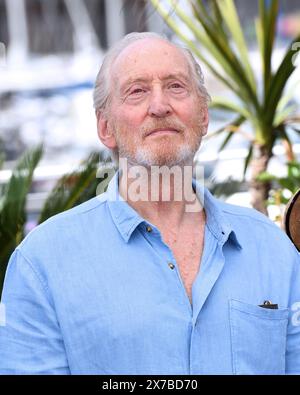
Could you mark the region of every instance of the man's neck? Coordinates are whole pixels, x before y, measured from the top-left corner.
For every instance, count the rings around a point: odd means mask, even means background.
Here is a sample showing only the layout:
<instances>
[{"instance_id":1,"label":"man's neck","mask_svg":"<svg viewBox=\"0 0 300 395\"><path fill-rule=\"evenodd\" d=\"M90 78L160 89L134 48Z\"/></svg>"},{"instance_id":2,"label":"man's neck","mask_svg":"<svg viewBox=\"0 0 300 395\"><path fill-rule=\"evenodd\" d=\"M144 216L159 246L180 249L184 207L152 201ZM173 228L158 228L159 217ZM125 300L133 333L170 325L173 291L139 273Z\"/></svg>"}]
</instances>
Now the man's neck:
<instances>
[{"instance_id":1,"label":"man's neck","mask_svg":"<svg viewBox=\"0 0 300 395\"><path fill-rule=\"evenodd\" d=\"M189 169L178 166L175 171L170 173L170 170L166 166L160 174L157 169L143 168L139 175L129 167L126 173L122 172L121 178L119 181L119 191L122 198L144 218L160 228L171 226L173 230L178 230L184 225L195 223L195 220L200 221L205 221L205 214L201 204L193 188L192 180L193 176L192 172L192 168Z\"/></svg>"}]
</instances>

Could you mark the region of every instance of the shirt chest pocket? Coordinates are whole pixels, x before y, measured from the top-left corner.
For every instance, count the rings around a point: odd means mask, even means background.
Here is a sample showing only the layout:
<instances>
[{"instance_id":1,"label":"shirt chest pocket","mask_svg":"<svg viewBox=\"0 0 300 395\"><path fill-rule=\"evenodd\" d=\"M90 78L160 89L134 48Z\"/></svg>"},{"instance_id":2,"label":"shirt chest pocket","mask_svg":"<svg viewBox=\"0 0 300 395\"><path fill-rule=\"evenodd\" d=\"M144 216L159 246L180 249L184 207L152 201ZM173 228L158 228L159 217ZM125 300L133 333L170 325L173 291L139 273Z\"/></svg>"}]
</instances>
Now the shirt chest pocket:
<instances>
[{"instance_id":1,"label":"shirt chest pocket","mask_svg":"<svg viewBox=\"0 0 300 395\"><path fill-rule=\"evenodd\" d=\"M232 352L233 374L285 374L285 361L286 341L288 318L288 309L268 309L235 300L230 300L229 304L230 314L230 324Z\"/></svg>"}]
</instances>

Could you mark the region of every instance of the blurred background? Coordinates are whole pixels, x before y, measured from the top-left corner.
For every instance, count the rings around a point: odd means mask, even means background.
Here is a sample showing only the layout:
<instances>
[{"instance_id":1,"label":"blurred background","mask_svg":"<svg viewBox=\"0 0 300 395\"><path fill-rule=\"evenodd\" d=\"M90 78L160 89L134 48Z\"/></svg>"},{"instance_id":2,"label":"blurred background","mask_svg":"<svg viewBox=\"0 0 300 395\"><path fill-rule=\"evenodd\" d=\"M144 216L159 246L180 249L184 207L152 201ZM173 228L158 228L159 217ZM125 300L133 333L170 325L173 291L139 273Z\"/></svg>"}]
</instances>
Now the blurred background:
<instances>
[{"instance_id":1,"label":"blurred background","mask_svg":"<svg viewBox=\"0 0 300 395\"><path fill-rule=\"evenodd\" d=\"M40 143L44 143L44 153L34 173L34 180L27 201L27 211L35 218L50 191L61 176L74 169L90 152L104 150L97 137L95 118L92 102L92 91L95 78L105 53L110 46L126 34L135 31L153 31L164 34L175 41L180 41L153 7L151 1L141 0L0 0L0 150L5 159L0 172L0 184L4 185L10 178L12 169L24 151ZM205 140L196 159L205 165L205 178L208 185L232 181L231 189L225 198L235 203L250 205L247 193L247 175L243 179L243 162L247 154L247 140L237 135L222 151L218 151L221 141L219 137ZM279 62L287 45L300 30L300 0L281 0L277 25L278 29L273 58L274 64ZM258 53L253 22L258 13L258 3L239 0L235 2L242 24L253 66L259 68ZM230 98L232 94L213 77L203 64L207 87L211 95L224 95ZM283 147L279 144L274 147L275 156L270 161L270 169L278 175L286 171ZM211 109L209 135L231 119L226 111ZM292 141L296 155L300 153L300 137L295 131L292 135ZM180 4L187 14L192 15L188 0L179 0ZM289 85L295 86L300 78L298 69L289 81ZM291 99L299 106L300 94L298 88ZM189 33L185 25L177 18L178 25L183 32ZM234 181L238 181L238 188L234 187Z\"/></svg>"}]
</instances>

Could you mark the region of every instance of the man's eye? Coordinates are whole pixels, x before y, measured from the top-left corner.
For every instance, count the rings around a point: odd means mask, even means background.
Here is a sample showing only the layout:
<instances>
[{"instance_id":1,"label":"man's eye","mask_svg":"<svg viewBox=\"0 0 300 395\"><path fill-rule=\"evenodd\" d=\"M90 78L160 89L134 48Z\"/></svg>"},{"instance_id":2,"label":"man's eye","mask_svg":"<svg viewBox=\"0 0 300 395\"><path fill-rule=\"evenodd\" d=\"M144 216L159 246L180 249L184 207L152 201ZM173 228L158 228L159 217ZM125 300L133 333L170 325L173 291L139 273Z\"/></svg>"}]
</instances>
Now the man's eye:
<instances>
[{"instance_id":1,"label":"man's eye","mask_svg":"<svg viewBox=\"0 0 300 395\"><path fill-rule=\"evenodd\" d=\"M173 90L179 91L184 89L184 88L181 84L177 83L174 83L170 85L169 88L171 88Z\"/></svg>"},{"instance_id":2,"label":"man's eye","mask_svg":"<svg viewBox=\"0 0 300 395\"><path fill-rule=\"evenodd\" d=\"M137 95L142 94L145 90L141 88L137 88L133 90L130 92L130 95Z\"/></svg>"}]
</instances>

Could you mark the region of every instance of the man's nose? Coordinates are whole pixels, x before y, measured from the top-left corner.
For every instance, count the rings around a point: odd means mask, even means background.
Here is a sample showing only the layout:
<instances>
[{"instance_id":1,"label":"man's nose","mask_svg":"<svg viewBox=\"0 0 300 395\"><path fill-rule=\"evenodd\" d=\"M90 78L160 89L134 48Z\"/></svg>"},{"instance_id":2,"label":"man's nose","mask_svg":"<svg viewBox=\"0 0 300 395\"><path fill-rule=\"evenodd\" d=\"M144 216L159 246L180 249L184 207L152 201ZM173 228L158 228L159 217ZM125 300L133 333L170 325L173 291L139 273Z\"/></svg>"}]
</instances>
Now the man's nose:
<instances>
[{"instance_id":1,"label":"man's nose","mask_svg":"<svg viewBox=\"0 0 300 395\"><path fill-rule=\"evenodd\" d=\"M161 89L157 89L151 93L151 96L148 110L148 114L153 117L165 117L171 114L172 110L171 106L169 102L168 98L164 92Z\"/></svg>"}]
</instances>

